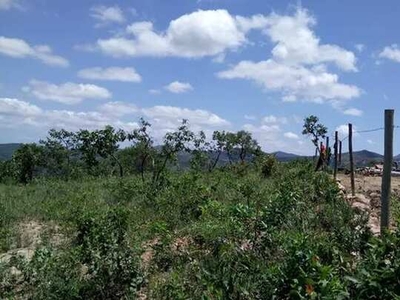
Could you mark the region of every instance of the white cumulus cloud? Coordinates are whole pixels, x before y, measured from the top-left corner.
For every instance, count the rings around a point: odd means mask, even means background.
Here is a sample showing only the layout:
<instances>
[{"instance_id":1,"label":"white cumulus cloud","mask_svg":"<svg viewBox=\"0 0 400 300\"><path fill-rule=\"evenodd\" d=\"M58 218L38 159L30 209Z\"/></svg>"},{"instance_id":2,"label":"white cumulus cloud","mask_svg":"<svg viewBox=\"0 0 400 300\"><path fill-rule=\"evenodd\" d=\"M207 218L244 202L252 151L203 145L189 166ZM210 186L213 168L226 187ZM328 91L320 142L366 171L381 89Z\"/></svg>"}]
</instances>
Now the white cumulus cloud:
<instances>
[{"instance_id":1,"label":"white cumulus cloud","mask_svg":"<svg viewBox=\"0 0 400 300\"><path fill-rule=\"evenodd\" d=\"M380 52L379 57L384 58L395 61L400 63L400 49L398 45L396 44L395 44L386 47Z\"/></svg>"},{"instance_id":2,"label":"white cumulus cloud","mask_svg":"<svg viewBox=\"0 0 400 300\"><path fill-rule=\"evenodd\" d=\"M151 56L166 57L164 56L192 57L215 56L223 53L228 50L234 50L246 43L246 30L251 29L252 25L245 25L247 29L243 29L244 25L240 25L236 18L230 14L225 10L200 10L192 13L183 15L176 19L170 22L168 28L164 31L156 31L152 22L137 22L130 25L126 28L127 36L121 37L117 36L106 39L98 39L97 46L103 53L114 56Z\"/></svg>"},{"instance_id":3,"label":"white cumulus cloud","mask_svg":"<svg viewBox=\"0 0 400 300\"><path fill-rule=\"evenodd\" d=\"M108 7L103 5L97 5L99 6L95 6L90 9L90 16L100 22L95 25L98 27L112 23L118 23L120 24L125 22L125 18L122 10L117 5Z\"/></svg>"},{"instance_id":4,"label":"white cumulus cloud","mask_svg":"<svg viewBox=\"0 0 400 300\"><path fill-rule=\"evenodd\" d=\"M0 98L0 114L2 115L35 116L36 116L42 113L42 110L38 107L27 102L23 101L13 98Z\"/></svg>"},{"instance_id":5,"label":"white cumulus cloud","mask_svg":"<svg viewBox=\"0 0 400 300\"><path fill-rule=\"evenodd\" d=\"M347 115L357 116L361 116L363 113L363 111L355 108L351 108L344 110L344 112L343 113Z\"/></svg>"},{"instance_id":6,"label":"white cumulus cloud","mask_svg":"<svg viewBox=\"0 0 400 300\"><path fill-rule=\"evenodd\" d=\"M266 90L278 91L282 92L285 98L289 97L292 101L298 99L320 102L324 100L341 99L350 99L359 96L361 92L359 88L355 86L340 83L338 75L330 73L317 69L310 69L303 66L293 66L280 63L270 59L262 62L242 61L231 69L218 73L218 77L226 79L245 79L254 81L262 86Z\"/></svg>"},{"instance_id":7,"label":"white cumulus cloud","mask_svg":"<svg viewBox=\"0 0 400 300\"><path fill-rule=\"evenodd\" d=\"M231 124L228 121L209 111L198 109L191 109L179 107L167 106L138 107L132 103L126 102L109 102L99 106L96 110L88 111L52 110L46 110L22 100L6 98L0 98L0 128L13 128L18 131L24 130L24 126L29 125L29 129L40 131L40 135L37 139L44 137L47 131L51 128L63 128L69 130L89 129L91 130L100 128L109 125L131 131L138 126L137 122L132 121L132 118L138 119L139 117L143 117L152 124L151 129L151 133L155 138L157 142L161 141L164 134L169 131L174 130L181 124L182 119L188 119L192 130L196 131L203 130L210 134L215 129L225 128Z\"/></svg>"},{"instance_id":8,"label":"white cumulus cloud","mask_svg":"<svg viewBox=\"0 0 400 300\"><path fill-rule=\"evenodd\" d=\"M152 95L157 95L161 94L161 91L158 89L150 89L148 92Z\"/></svg>"},{"instance_id":9,"label":"white cumulus cloud","mask_svg":"<svg viewBox=\"0 0 400 300\"><path fill-rule=\"evenodd\" d=\"M249 115L245 114L244 117L244 119L249 120L253 120L253 121L257 119L257 117L253 115Z\"/></svg>"},{"instance_id":10,"label":"white cumulus cloud","mask_svg":"<svg viewBox=\"0 0 400 300\"><path fill-rule=\"evenodd\" d=\"M102 68L100 67L91 68L83 69L78 72L78 77L82 78L94 80L119 81L124 82L141 82L142 78L136 71L134 68L130 67L125 68L117 67Z\"/></svg>"},{"instance_id":11,"label":"white cumulus cloud","mask_svg":"<svg viewBox=\"0 0 400 300\"><path fill-rule=\"evenodd\" d=\"M104 104L99 107L99 111L100 111L108 115L122 116L127 115L131 115L137 113L140 109L135 105L134 104L117 101L113 102L109 102Z\"/></svg>"},{"instance_id":12,"label":"white cumulus cloud","mask_svg":"<svg viewBox=\"0 0 400 300\"><path fill-rule=\"evenodd\" d=\"M343 124L339 126L334 130L338 131L339 135L339 139L344 139L342 138L348 137L349 131L349 129L348 124ZM357 128L354 124L352 127L354 137L358 137L360 135L357 131Z\"/></svg>"},{"instance_id":13,"label":"white cumulus cloud","mask_svg":"<svg viewBox=\"0 0 400 300\"><path fill-rule=\"evenodd\" d=\"M288 121L286 117L277 117L273 115L269 115L265 117L262 120L263 123L268 123L266 124L273 123L279 123L284 124L288 123Z\"/></svg>"},{"instance_id":14,"label":"white cumulus cloud","mask_svg":"<svg viewBox=\"0 0 400 300\"><path fill-rule=\"evenodd\" d=\"M225 126L230 124L228 121L222 118L217 115L205 110L198 109L194 110L183 108L171 106L156 106L149 108L144 108L141 112L147 117L157 120L161 120L175 123L179 122L183 119L188 119L191 124L204 125Z\"/></svg>"},{"instance_id":15,"label":"white cumulus cloud","mask_svg":"<svg viewBox=\"0 0 400 300\"><path fill-rule=\"evenodd\" d=\"M359 53L360 51L360 53L364 51L366 47L364 44L358 43L360 44L355 44L355 48L356 48Z\"/></svg>"},{"instance_id":16,"label":"white cumulus cloud","mask_svg":"<svg viewBox=\"0 0 400 300\"><path fill-rule=\"evenodd\" d=\"M266 91L276 91L282 93L282 100L288 102L303 100L316 102L348 100L357 97L362 93L357 86L340 83L338 75L327 71L328 65L332 64L344 71L357 71L356 64L356 58L353 52L344 49L337 45L327 44L322 44L311 28L316 25L316 21L305 9L298 9L294 15L280 15L273 13L268 16L260 16L252 22L248 20L241 26L253 28L264 27L263 31L274 44L270 58L260 62L242 61L228 69L217 74L218 78L229 79L245 79L253 81L260 85Z\"/></svg>"},{"instance_id":17,"label":"white cumulus cloud","mask_svg":"<svg viewBox=\"0 0 400 300\"><path fill-rule=\"evenodd\" d=\"M68 82L63 84L57 85L42 81L34 80L29 81L29 86L24 88L24 91L31 93L36 97L43 100L50 100L58 102L65 104L76 104L86 99L106 99L112 96L110 92L106 89L102 87L96 85L90 84L80 84Z\"/></svg>"},{"instance_id":18,"label":"white cumulus cloud","mask_svg":"<svg viewBox=\"0 0 400 300\"><path fill-rule=\"evenodd\" d=\"M185 93L190 91L194 89L190 83L175 81L165 86L165 90L166 89L172 93L180 94L181 93Z\"/></svg>"},{"instance_id":19,"label":"white cumulus cloud","mask_svg":"<svg viewBox=\"0 0 400 300\"><path fill-rule=\"evenodd\" d=\"M288 132L284 133L284 136L289 139L299 139L299 136L296 134L292 132Z\"/></svg>"},{"instance_id":20,"label":"white cumulus cloud","mask_svg":"<svg viewBox=\"0 0 400 300\"><path fill-rule=\"evenodd\" d=\"M346 50L336 45L326 44L321 44L319 39L311 29L316 24L316 20L304 9L298 9L293 16L283 15L279 15L274 13L269 16L266 31L272 42L276 44L272 51L274 59L278 61L282 61L287 64L308 64L312 65L331 62L335 64L340 68L347 71L357 71L355 64L356 60L354 53Z\"/></svg>"},{"instance_id":21,"label":"white cumulus cloud","mask_svg":"<svg viewBox=\"0 0 400 300\"><path fill-rule=\"evenodd\" d=\"M0 54L15 58L32 58L37 59L48 65L61 67L65 67L69 66L68 60L60 56L54 55L50 47L46 45L41 45L31 46L25 41L21 39L4 37L5 36L0 36Z\"/></svg>"}]
</instances>

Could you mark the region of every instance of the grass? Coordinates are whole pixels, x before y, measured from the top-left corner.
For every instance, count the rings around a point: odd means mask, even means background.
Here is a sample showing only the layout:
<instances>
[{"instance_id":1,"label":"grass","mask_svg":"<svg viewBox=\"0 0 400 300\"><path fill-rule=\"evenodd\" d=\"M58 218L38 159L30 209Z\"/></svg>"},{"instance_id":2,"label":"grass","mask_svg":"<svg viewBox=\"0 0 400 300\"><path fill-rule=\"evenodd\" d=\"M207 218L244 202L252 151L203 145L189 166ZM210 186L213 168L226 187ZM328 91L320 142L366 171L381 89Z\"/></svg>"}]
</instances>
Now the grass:
<instances>
[{"instance_id":1,"label":"grass","mask_svg":"<svg viewBox=\"0 0 400 300\"><path fill-rule=\"evenodd\" d=\"M234 166L209 173L194 172L172 173L166 176L163 185L153 186L135 176L123 178L88 178L78 181L39 180L27 185L0 185L0 206L3 212L1 217L0 246L3 252L12 248L18 235L18 225L32 219L47 226L58 225L63 231L64 243L55 246L45 242L38 249L31 261L18 257L0 265L0 298L23 296L35 299L129 299L145 294L150 299L362 299L366 294L370 298L391 299L400 293L394 279L397 275L400 256L392 245L400 244L396 232L385 240L373 238L366 225L367 217L353 210L340 196L336 185L326 174L313 172L313 167L308 161L277 165L270 177L265 177L254 167ZM391 256L392 269L383 264L386 256ZM20 275L10 275L12 266L20 271ZM385 279L378 276L385 271Z\"/></svg>"}]
</instances>

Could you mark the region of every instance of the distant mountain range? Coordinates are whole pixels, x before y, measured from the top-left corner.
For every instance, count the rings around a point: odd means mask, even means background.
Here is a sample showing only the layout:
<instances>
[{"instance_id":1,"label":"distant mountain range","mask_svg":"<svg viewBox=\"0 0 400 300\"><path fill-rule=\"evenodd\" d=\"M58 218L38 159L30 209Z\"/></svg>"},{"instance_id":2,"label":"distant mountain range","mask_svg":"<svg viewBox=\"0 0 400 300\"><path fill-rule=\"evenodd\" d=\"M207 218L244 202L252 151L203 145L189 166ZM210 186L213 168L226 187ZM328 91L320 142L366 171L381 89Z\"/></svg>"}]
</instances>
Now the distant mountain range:
<instances>
[{"instance_id":1,"label":"distant mountain range","mask_svg":"<svg viewBox=\"0 0 400 300\"><path fill-rule=\"evenodd\" d=\"M379 163L383 161L383 155L373 152L366 150L362 150L360 151L355 151L353 154L355 165L359 167L363 166L367 166L373 162ZM9 143L7 144L0 144L0 160L7 160L11 158L15 150L19 148L23 144L19 143ZM285 162L291 161L296 159L307 158L312 158L312 156L303 156L285 152L279 151L271 153L276 157L278 161ZM181 153L178 158L179 162L183 165L187 165L190 160L190 154L186 153ZM349 163L349 153L342 153L342 166L346 167ZM226 153L222 153L220 157L220 162L219 164L223 165L229 162L228 157ZM394 161L400 161L400 154L394 157Z\"/></svg>"},{"instance_id":2,"label":"distant mountain range","mask_svg":"<svg viewBox=\"0 0 400 300\"><path fill-rule=\"evenodd\" d=\"M360 150L362 151L357 151L353 153L354 164L359 167L367 166L374 162L375 163L379 163L383 162L384 157L380 154L366 150ZM344 166L348 166L350 162L350 158L349 153L346 153L342 154L342 165ZM395 157L394 156L394 160L399 159L400 155L399 155Z\"/></svg>"},{"instance_id":3,"label":"distant mountain range","mask_svg":"<svg viewBox=\"0 0 400 300\"><path fill-rule=\"evenodd\" d=\"M23 144L19 143L9 143L5 144L0 144L0 161L7 160L11 159L12 156L15 150L16 150Z\"/></svg>"}]
</instances>

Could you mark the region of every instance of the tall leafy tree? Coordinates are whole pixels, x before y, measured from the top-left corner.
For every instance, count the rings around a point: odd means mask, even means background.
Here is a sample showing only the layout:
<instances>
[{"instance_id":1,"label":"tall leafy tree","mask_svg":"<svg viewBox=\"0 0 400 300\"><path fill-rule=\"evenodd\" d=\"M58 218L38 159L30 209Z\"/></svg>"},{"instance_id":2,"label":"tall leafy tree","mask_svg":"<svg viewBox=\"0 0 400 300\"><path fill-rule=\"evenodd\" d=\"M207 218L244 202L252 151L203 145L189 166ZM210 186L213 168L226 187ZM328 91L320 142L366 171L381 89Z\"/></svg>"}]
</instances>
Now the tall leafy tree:
<instances>
[{"instance_id":1,"label":"tall leafy tree","mask_svg":"<svg viewBox=\"0 0 400 300\"><path fill-rule=\"evenodd\" d=\"M142 181L146 180L145 179L145 173L146 165L154 164L154 157L156 152L153 146L154 141L153 140L149 133L151 125L150 123L141 118L139 122L140 126L131 133L127 135L128 140L132 141L133 143L138 157Z\"/></svg>"},{"instance_id":2,"label":"tall leafy tree","mask_svg":"<svg viewBox=\"0 0 400 300\"><path fill-rule=\"evenodd\" d=\"M235 147L237 147L239 156L241 163L244 163L246 159L249 155L253 155L257 154L260 150L260 147L255 139L253 139L251 133L243 130L236 132L235 143Z\"/></svg>"},{"instance_id":3,"label":"tall leafy tree","mask_svg":"<svg viewBox=\"0 0 400 300\"><path fill-rule=\"evenodd\" d=\"M176 131L166 133L164 138L164 142L161 148L161 151L157 157L155 168L153 172L153 183L159 182L161 174L163 173L167 166L167 163L175 163L177 159L177 154L181 151L190 151L190 144L194 138L194 133L190 130L188 125L188 121L184 119L181 124Z\"/></svg>"},{"instance_id":4,"label":"tall leafy tree","mask_svg":"<svg viewBox=\"0 0 400 300\"><path fill-rule=\"evenodd\" d=\"M13 155L12 159L15 166L16 172L17 177L19 182L26 184L32 181L34 176L34 173L43 163L44 158L43 153L43 147L33 143L31 144L25 144L18 148Z\"/></svg>"},{"instance_id":5,"label":"tall leafy tree","mask_svg":"<svg viewBox=\"0 0 400 300\"><path fill-rule=\"evenodd\" d=\"M12 160L7 160L5 161L0 161L0 182L4 182L7 180L14 179L15 177L15 171L16 173L15 167Z\"/></svg>"},{"instance_id":6,"label":"tall leafy tree","mask_svg":"<svg viewBox=\"0 0 400 300\"><path fill-rule=\"evenodd\" d=\"M125 141L127 136L124 130L120 129L116 130L111 126L107 126L102 130L98 130L94 132L95 143L94 144L95 147L99 156L103 158L111 157L115 161L119 168L120 177L123 177L124 172L123 171L123 167L118 158L116 154L119 148L119 143Z\"/></svg>"},{"instance_id":7,"label":"tall leafy tree","mask_svg":"<svg viewBox=\"0 0 400 300\"><path fill-rule=\"evenodd\" d=\"M209 153L215 155L215 156L209 167L210 172L216 167L218 163L222 153L225 149L226 145L226 135L225 131L214 131L213 134L209 149Z\"/></svg>"},{"instance_id":8,"label":"tall leafy tree","mask_svg":"<svg viewBox=\"0 0 400 300\"><path fill-rule=\"evenodd\" d=\"M97 131L81 130L77 134L77 150L79 151L81 158L84 162L89 173L93 174L95 167L97 167L99 163L97 157L98 157L97 138Z\"/></svg>"},{"instance_id":9,"label":"tall leafy tree","mask_svg":"<svg viewBox=\"0 0 400 300\"><path fill-rule=\"evenodd\" d=\"M51 129L48 133L46 140L41 140L40 143L44 145L46 154L46 167L52 169L61 170L65 170L66 176L68 178L71 172L71 159L76 152L77 138L75 133L73 132L62 129L61 130Z\"/></svg>"},{"instance_id":10,"label":"tall leafy tree","mask_svg":"<svg viewBox=\"0 0 400 300\"><path fill-rule=\"evenodd\" d=\"M316 154L319 150L319 140L324 139L327 133L327 127L320 123L318 117L313 115L309 115L311 116L305 118L304 121L303 129L302 134L311 137L311 140L313 144L316 148Z\"/></svg>"},{"instance_id":11,"label":"tall leafy tree","mask_svg":"<svg viewBox=\"0 0 400 300\"><path fill-rule=\"evenodd\" d=\"M192 170L199 171L203 170L209 166L210 162L210 158L208 152L209 146L210 148L210 143L206 141L206 134L202 131L200 131L198 135L193 138L193 148L191 151L192 157L190 162L191 168Z\"/></svg>"},{"instance_id":12,"label":"tall leafy tree","mask_svg":"<svg viewBox=\"0 0 400 300\"><path fill-rule=\"evenodd\" d=\"M119 167L119 173L122 178L123 174L123 167L118 158L116 154L119 148L119 143L125 141L126 137L126 133L122 129L116 130L111 126L107 126L101 130L90 131L86 130L80 130L77 135L78 142L77 147L81 153L82 157L90 171L93 172L94 168L99 164L98 158L106 158L110 157L116 162Z\"/></svg>"}]
</instances>

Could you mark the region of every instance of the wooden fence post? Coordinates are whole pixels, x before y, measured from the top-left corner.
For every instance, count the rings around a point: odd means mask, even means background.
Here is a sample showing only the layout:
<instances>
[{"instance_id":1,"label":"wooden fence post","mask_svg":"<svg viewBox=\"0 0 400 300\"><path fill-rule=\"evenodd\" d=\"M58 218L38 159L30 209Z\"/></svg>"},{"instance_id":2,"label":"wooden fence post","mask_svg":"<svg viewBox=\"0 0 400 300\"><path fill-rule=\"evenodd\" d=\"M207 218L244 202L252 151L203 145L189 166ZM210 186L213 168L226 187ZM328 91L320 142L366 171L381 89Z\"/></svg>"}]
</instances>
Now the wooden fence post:
<instances>
[{"instance_id":1,"label":"wooden fence post","mask_svg":"<svg viewBox=\"0 0 400 300\"><path fill-rule=\"evenodd\" d=\"M338 159L338 131L335 131L335 135L334 152L334 178L336 181L337 175Z\"/></svg>"},{"instance_id":2,"label":"wooden fence post","mask_svg":"<svg viewBox=\"0 0 400 300\"><path fill-rule=\"evenodd\" d=\"M390 206L391 184L391 176L393 160L393 141L394 119L394 110L388 109L385 112L385 124L384 147L384 163L382 179L381 192L381 234L389 227L390 217Z\"/></svg>"},{"instance_id":3,"label":"wooden fence post","mask_svg":"<svg viewBox=\"0 0 400 300\"><path fill-rule=\"evenodd\" d=\"M327 162L328 167L330 164L330 155L331 155L329 147L329 136L327 136L326 139L326 146Z\"/></svg>"},{"instance_id":4,"label":"wooden fence post","mask_svg":"<svg viewBox=\"0 0 400 300\"><path fill-rule=\"evenodd\" d=\"M350 164L350 168L351 186L352 196L355 196L355 186L354 175L355 177L354 171L354 167L353 152L352 137L353 133L352 124L349 123L348 125L349 135L348 134L349 140L349 150Z\"/></svg>"},{"instance_id":5,"label":"wooden fence post","mask_svg":"<svg viewBox=\"0 0 400 300\"><path fill-rule=\"evenodd\" d=\"M342 141L339 141L339 165L341 165L342 161Z\"/></svg>"}]
</instances>

